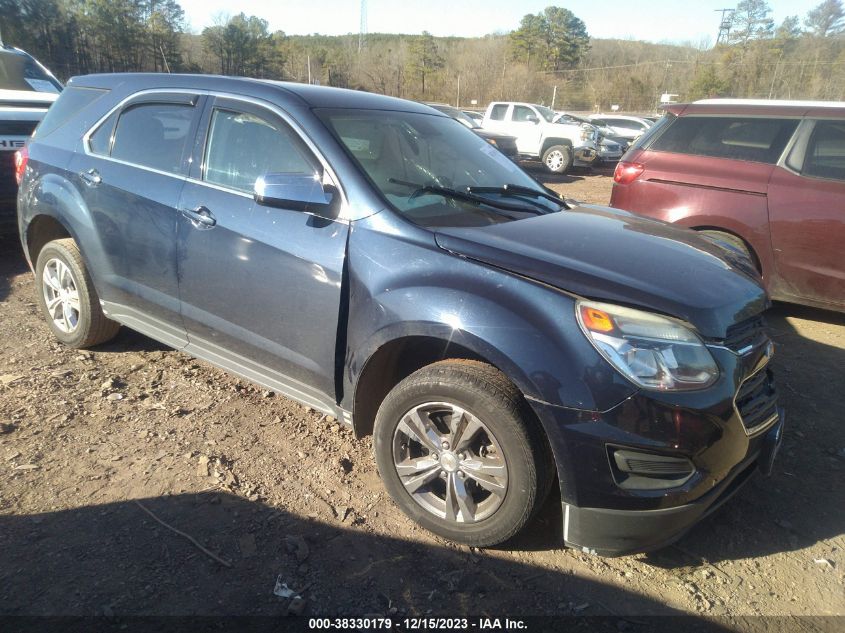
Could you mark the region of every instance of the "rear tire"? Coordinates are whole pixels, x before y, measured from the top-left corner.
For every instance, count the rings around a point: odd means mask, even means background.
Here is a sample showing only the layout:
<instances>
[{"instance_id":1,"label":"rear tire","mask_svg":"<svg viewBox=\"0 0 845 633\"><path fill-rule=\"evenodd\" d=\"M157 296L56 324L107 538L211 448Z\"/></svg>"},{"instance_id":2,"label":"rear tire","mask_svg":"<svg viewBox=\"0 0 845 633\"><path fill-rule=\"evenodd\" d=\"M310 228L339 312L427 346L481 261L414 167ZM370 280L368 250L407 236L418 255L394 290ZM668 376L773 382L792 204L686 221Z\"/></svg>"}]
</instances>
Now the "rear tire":
<instances>
[{"instance_id":1,"label":"rear tire","mask_svg":"<svg viewBox=\"0 0 845 633\"><path fill-rule=\"evenodd\" d=\"M541 160L549 172L556 174L565 174L570 170L573 164L573 153L571 147L564 145L553 145L544 152Z\"/></svg>"},{"instance_id":2,"label":"rear tire","mask_svg":"<svg viewBox=\"0 0 845 633\"><path fill-rule=\"evenodd\" d=\"M98 297L79 250L73 239L66 238L48 242L38 254L35 272L38 301L53 335L62 343L74 348L88 348L105 342L117 335L120 325L110 320L103 314Z\"/></svg>"},{"instance_id":3,"label":"rear tire","mask_svg":"<svg viewBox=\"0 0 845 633\"><path fill-rule=\"evenodd\" d=\"M516 387L500 372L491 366L475 361L452 360L439 362L419 370L398 384L388 395L380 407L375 421L374 446L376 461L387 491L406 515L431 532L458 543L480 547L496 545L516 535L541 506L553 478L553 463L544 437L529 407Z\"/></svg>"}]
</instances>

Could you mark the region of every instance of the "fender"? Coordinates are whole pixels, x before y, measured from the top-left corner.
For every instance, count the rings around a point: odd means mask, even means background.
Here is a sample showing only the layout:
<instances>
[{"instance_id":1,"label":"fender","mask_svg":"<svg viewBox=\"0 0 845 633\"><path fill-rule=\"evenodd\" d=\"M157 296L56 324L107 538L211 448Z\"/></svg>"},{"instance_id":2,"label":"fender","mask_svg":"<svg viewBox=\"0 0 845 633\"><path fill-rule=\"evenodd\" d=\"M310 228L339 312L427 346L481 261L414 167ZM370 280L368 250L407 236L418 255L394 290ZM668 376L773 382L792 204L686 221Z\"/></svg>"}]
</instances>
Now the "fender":
<instances>
[{"instance_id":1,"label":"fender","mask_svg":"<svg viewBox=\"0 0 845 633\"><path fill-rule=\"evenodd\" d=\"M563 137L545 137L544 135L541 145L540 150L538 154L541 158L548 148L557 145L563 145L574 149L574 145L571 139Z\"/></svg>"},{"instance_id":2,"label":"fender","mask_svg":"<svg viewBox=\"0 0 845 633\"><path fill-rule=\"evenodd\" d=\"M108 261L105 257L100 234L96 229L90 210L77 189L65 178L56 173L47 173L34 183L24 195L29 196L29 202L20 206L31 211L22 219L21 238L27 258L31 258L28 247L29 229L33 221L40 216L48 216L62 225L77 244L85 262L97 261L104 264ZM89 266L88 270L98 295L105 301L109 298L107 279L111 272L100 266ZM35 262L30 264L34 268Z\"/></svg>"},{"instance_id":3,"label":"fender","mask_svg":"<svg viewBox=\"0 0 845 633\"><path fill-rule=\"evenodd\" d=\"M508 272L456 256L437 247L432 233L421 229L412 232L415 243L404 243L403 254L407 259L398 267L390 255L395 241L387 224L405 221L385 212L354 224L348 251L350 295L344 399L348 404L365 364L382 346L401 337L423 336L463 346L503 371L527 398L556 406L582 410L608 410L637 390L606 362L583 335L575 319L575 298L558 290Z\"/></svg>"}]
</instances>

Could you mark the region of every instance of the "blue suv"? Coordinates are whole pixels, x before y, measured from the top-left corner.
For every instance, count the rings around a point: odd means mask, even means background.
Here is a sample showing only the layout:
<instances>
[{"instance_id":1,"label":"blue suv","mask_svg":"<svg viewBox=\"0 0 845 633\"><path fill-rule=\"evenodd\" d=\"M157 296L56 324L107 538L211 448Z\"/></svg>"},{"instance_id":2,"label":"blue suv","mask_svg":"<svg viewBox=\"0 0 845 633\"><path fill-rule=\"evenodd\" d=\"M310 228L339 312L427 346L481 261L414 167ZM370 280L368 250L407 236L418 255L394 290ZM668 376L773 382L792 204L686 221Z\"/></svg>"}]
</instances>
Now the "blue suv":
<instances>
[{"instance_id":1,"label":"blue suv","mask_svg":"<svg viewBox=\"0 0 845 633\"><path fill-rule=\"evenodd\" d=\"M350 425L359 436L372 434L378 470L397 505L421 525L444 538L475 546L490 546L511 538L531 519L552 487L559 491L566 545L609 555L655 548L671 541L730 496L756 469L770 470L784 423L768 364L773 349L761 319L769 301L747 260L694 233L617 210L565 202L464 126L422 104L360 92L248 79L202 76L115 74L74 78L49 112L18 161L23 172L18 198L20 239L36 278L41 309L54 336L71 347L91 347L110 339L121 324L322 411Z\"/></svg>"}]
</instances>

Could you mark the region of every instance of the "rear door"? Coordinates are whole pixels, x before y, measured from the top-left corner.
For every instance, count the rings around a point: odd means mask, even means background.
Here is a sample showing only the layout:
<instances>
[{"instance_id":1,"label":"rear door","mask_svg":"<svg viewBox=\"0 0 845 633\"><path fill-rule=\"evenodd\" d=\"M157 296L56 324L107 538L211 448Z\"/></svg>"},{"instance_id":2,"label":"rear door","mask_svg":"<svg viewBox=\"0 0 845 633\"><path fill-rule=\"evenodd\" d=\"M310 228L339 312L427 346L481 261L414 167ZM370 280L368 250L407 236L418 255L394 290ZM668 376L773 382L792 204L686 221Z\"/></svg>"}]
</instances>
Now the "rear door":
<instances>
[{"instance_id":1,"label":"rear door","mask_svg":"<svg viewBox=\"0 0 845 633\"><path fill-rule=\"evenodd\" d=\"M769 209L772 246L779 276L778 294L815 303L845 306L845 193L845 120L818 120L806 122L801 131L801 136L785 161L774 170L769 186Z\"/></svg>"},{"instance_id":2,"label":"rear door","mask_svg":"<svg viewBox=\"0 0 845 633\"><path fill-rule=\"evenodd\" d=\"M176 261L176 208L185 180L203 99L199 94L161 92L139 96L111 114L83 140L84 151L75 153L68 168L90 212L94 230L90 239L99 239L103 260L97 264L98 287L108 313L118 320L175 347L183 347L187 342L180 318Z\"/></svg>"},{"instance_id":3,"label":"rear door","mask_svg":"<svg viewBox=\"0 0 845 633\"><path fill-rule=\"evenodd\" d=\"M323 395L334 397L335 357L341 299L341 282L349 225L345 220L328 220L297 210L262 206L253 201L255 180L268 173L306 174L326 178L322 164L311 147L282 111L249 102L219 97L207 106L189 180L181 196L177 232L181 309L193 353L320 408ZM197 213L208 219L197 220Z\"/></svg>"}]
</instances>

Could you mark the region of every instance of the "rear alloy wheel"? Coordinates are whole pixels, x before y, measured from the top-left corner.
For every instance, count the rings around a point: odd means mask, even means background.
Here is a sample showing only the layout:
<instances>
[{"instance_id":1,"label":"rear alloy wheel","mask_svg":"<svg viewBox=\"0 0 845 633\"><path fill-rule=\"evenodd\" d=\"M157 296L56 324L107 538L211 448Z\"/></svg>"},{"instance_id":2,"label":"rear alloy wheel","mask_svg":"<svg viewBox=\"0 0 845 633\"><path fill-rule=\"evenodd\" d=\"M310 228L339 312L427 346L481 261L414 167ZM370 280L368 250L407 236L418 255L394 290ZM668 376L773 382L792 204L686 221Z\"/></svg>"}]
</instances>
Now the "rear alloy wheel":
<instances>
[{"instance_id":1,"label":"rear alloy wheel","mask_svg":"<svg viewBox=\"0 0 845 633\"><path fill-rule=\"evenodd\" d=\"M38 255L35 272L39 303L54 336L64 344L77 348L90 347L104 342L114 337L120 325L108 319L102 312L99 300L76 244L71 238L48 242Z\"/></svg>"},{"instance_id":2,"label":"rear alloy wheel","mask_svg":"<svg viewBox=\"0 0 845 633\"><path fill-rule=\"evenodd\" d=\"M450 540L479 547L498 544L515 535L528 521L542 502L551 479L550 458L536 421L518 390L496 369L482 363L466 361L444 361L421 369L398 384L385 399L377 415L374 442L377 463L388 492L405 513L425 528Z\"/></svg>"},{"instance_id":3,"label":"rear alloy wheel","mask_svg":"<svg viewBox=\"0 0 845 633\"><path fill-rule=\"evenodd\" d=\"M551 173L560 174L564 174L569 171L573 163L573 156L571 147L563 145L556 145L548 148L542 156L542 161L546 167Z\"/></svg>"}]
</instances>

